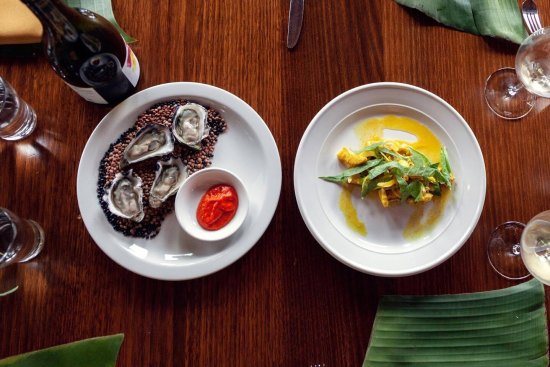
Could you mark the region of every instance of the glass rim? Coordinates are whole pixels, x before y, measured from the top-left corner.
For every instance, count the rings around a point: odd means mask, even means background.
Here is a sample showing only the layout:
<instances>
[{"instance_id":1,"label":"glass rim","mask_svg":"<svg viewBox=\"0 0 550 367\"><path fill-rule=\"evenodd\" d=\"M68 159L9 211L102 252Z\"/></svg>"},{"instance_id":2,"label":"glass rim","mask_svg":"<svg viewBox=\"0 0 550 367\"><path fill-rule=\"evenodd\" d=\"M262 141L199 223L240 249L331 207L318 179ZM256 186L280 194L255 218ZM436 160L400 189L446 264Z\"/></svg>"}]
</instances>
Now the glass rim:
<instances>
[{"instance_id":1,"label":"glass rim","mask_svg":"<svg viewBox=\"0 0 550 367\"><path fill-rule=\"evenodd\" d=\"M13 227L15 225L13 224L19 217L13 213L13 212L6 208L2 207L0 207L0 213L4 213L10 221L12 224Z\"/></svg>"},{"instance_id":2,"label":"glass rim","mask_svg":"<svg viewBox=\"0 0 550 367\"><path fill-rule=\"evenodd\" d=\"M7 82L1 75L0 77L0 110L2 110L5 104L5 102L7 97L6 88L7 90L6 84L7 86Z\"/></svg>"},{"instance_id":3,"label":"glass rim","mask_svg":"<svg viewBox=\"0 0 550 367\"><path fill-rule=\"evenodd\" d=\"M12 238L10 239L10 243L13 243L17 235L17 226L15 225L15 221L17 220L13 219L18 217L14 214L14 213L7 209L2 207L0 207L0 215L5 215L8 222L10 223L7 223L3 226L0 227L0 231L5 226L10 226L12 231ZM1 258L5 258L3 257L7 254L2 254Z\"/></svg>"}]
</instances>

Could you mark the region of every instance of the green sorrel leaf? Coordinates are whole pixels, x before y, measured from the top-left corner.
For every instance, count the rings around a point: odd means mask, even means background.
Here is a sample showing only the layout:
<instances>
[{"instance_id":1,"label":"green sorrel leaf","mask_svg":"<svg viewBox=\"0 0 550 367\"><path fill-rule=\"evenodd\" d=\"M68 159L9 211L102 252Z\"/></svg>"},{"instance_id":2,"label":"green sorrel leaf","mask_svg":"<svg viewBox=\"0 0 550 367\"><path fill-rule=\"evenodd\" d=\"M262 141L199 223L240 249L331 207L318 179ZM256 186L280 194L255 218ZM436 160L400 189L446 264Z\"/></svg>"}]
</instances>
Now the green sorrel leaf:
<instances>
[{"instance_id":1,"label":"green sorrel leaf","mask_svg":"<svg viewBox=\"0 0 550 367\"><path fill-rule=\"evenodd\" d=\"M432 184L432 193L436 196L442 196L441 187L439 183L434 183L436 184Z\"/></svg>"},{"instance_id":2,"label":"green sorrel leaf","mask_svg":"<svg viewBox=\"0 0 550 367\"><path fill-rule=\"evenodd\" d=\"M413 181L407 185L402 191L401 189L401 201L402 201L406 200L409 196L413 198L415 202L418 202L422 197L422 189L424 186L421 182L417 181Z\"/></svg>"},{"instance_id":3,"label":"green sorrel leaf","mask_svg":"<svg viewBox=\"0 0 550 367\"><path fill-rule=\"evenodd\" d=\"M384 160L388 161L392 160L385 157L383 156L389 156L393 157L397 159L404 159L404 157L400 154L390 149L384 147L380 147L376 150L386 159Z\"/></svg>"},{"instance_id":4,"label":"green sorrel leaf","mask_svg":"<svg viewBox=\"0 0 550 367\"><path fill-rule=\"evenodd\" d=\"M399 169L403 168L398 162L394 161L389 161L391 162L384 163L377 166L373 168L369 171L368 176L369 180L372 180L377 177L381 175L392 168Z\"/></svg>"},{"instance_id":5,"label":"green sorrel leaf","mask_svg":"<svg viewBox=\"0 0 550 367\"><path fill-rule=\"evenodd\" d=\"M405 201L406 200L406 196L403 195L403 193L406 189L407 185L407 181L403 178L401 172L397 170L395 170L392 172L399 186L400 194L401 192L401 198L400 196L401 201Z\"/></svg>"},{"instance_id":6,"label":"green sorrel leaf","mask_svg":"<svg viewBox=\"0 0 550 367\"><path fill-rule=\"evenodd\" d=\"M382 176L375 179L371 180L367 177L365 177L362 183L361 190L361 198L363 198L367 196L370 192L378 188L378 183L383 182L388 180Z\"/></svg>"},{"instance_id":7,"label":"green sorrel leaf","mask_svg":"<svg viewBox=\"0 0 550 367\"><path fill-rule=\"evenodd\" d=\"M450 27L474 34L502 38L520 44L527 35L523 25L522 19L517 0L395 0L398 4L419 10L439 22Z\"/></svg>"},{"instance_id":8,"label":"green sorrel leaf","mask_svg":"<svg viewBox=\"0 0 550 367\"><path fill-rule=\"evenodd\" d=\"M367 151L373 151L384 144L384 142L383 141L375 143L374 143L358 150L354 152L358 154Z\"/></svg>"},{"instance_id":9,"label":"green sorrel leaf","mask_svg":"<svg viewBox=\"0 0 550 367\"><path fill-rule=\"evenodd\" d=\"M318 177L324 180L331 182L340 183L345 182L347 178L357 174L359 174L381 163L382 159L372 159L363 165L355 167L350 168L344 171L340 174L335 176L326 176Z\"/></svg>"},{"instance_id":10,"label":"green sorrel leaf","mask_svg":"<svg viewBox=\"0 0 550 367\"><path fill-rule=\"evenodd\" d=\"M124 32L124 31L118 24L113 13L112 4L111 0L65 0L66 4L72 7L76 7L83 8L90 10L101 15L111 22L119 32L127 43L132 43L136 41L136 40Z\"/></svg>"},{"instance_id":11,"label":"green sorrel leaf","mask_svg":"<svg viewBox=\"0 0 550 367\"><path fill-rule=\"evenodd\" d=\"M409 151L411 152L411 160L413 163L415 167L424 167L429 166L432 164L431 163L427 157L423 154L419 152L411 147L409 147Z\"/></svg>"},{"instance_id":12,"label":"green sorrel leaf","mask_svg":"<svg viewBox=\"0 0 550 367\"><path fill-rule=\"evenodd\" d=\"M442 147L440 153L440 162L442 169L446 174L450 174L452 172L451 170L450 163L449 163L447 151L445 147Z\"/></svg>"},{"instance_id":13,"label":"green sorrel leaf","mask_svg":"<svg viewBox=\"0 0 550 367\"><path fill-rule=\"evenodd\" d=\"M452 185L451 180L451 175L452 171L449 163L447 151L445 147L442 147L441 150L440 154L440 158L441 172L437 172L437 173L434 177L439 181L437 182L444 183L447 187L451 188Z\"/></svg>"},{"instance_id":14,"label":"green sorrel leaf","mask_svg":"<svg viewBox=\"0 0 550 367\"><path fill-rule=\"evenodd\" d=\"M544 288L538 280L531 281L509 288L493 291L476 293L438 296L386 296L380 301L363 367L407 366L496 367L505 367L548 366L548 333L547 329Z\"/></svg>"},{"instance_id":15,"label":"green sorrel leaf","mask_svg":"<svg viewBox=\"0 0 550 367\"><path fill-rule=\"evenodd\" d=\"M404 174L409 176L420 177L424 179L426 179L429 177L433 176L437 170L437 169L430 167L419 167L413 166L413 167L405 169Z\"/></svg>"},{"instance_id":16,"label":"green sorrel leaf","mask_svg":"<svg viewBox=\"0 0 550 367\"><path fill-rule=\"evenodd\" d=\"M124 337L123 333L114 335L87 339L40 350L10 357L0 360L0 367L115 367L119 350Z\"/></svg>"},{"instance_id":17,"label":"green sorrel leaf","mask_svg":"<svg viewBox=\"0 0 550 367\"><path fill-rule=\"evenodd\" d=\"M433 175L433 176L437 181L438 184L444 184L450 189L452 188L452 184L451 182L450 175L449 174L442 171L441 172L437 170L436 170Z\"/></svg>"}]
</instances>

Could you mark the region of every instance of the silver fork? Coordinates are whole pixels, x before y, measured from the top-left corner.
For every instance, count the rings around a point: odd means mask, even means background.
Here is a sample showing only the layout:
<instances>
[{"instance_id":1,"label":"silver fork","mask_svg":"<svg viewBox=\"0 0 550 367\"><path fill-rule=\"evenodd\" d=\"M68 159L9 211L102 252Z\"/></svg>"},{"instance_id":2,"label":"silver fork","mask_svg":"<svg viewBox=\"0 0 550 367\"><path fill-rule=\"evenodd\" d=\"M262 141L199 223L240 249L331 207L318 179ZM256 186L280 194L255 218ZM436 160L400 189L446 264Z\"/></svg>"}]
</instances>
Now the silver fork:
<instances>
[{"instance_id":1,"label":"silver fork","mask_svg":"<svg viewBox=\"0 0 550 367\"><path fill-rule=\"evenodd\" d=\"M536 4L534 0L524 0L522 4L522 14L524 22L527 27L529 34L531 34L537 31L542 28Z\"/></svg>"}]
</instances>

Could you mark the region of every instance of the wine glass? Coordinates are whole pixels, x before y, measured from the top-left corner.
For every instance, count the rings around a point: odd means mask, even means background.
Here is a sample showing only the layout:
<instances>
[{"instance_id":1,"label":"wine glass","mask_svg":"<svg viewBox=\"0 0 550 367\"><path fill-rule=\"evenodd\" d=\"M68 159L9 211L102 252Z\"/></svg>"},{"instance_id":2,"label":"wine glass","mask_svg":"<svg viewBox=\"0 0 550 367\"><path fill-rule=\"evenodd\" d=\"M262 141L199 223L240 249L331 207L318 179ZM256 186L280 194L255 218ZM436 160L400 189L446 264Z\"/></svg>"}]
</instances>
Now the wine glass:
<instances>
[{"instance_id":1,"label":"wine glass","mask_svg":"<svg viewBox=\"0 0 550 367\"><path fill-rule=\"evenodd\" d=\"M550 285L550 209L537 215L531 219L524 229L521 239L521 257L525 266L532 275L543 283Z\"/></svg>"},{"instance_id":2,"label":"wine glass","mask_svg":"<svg viewBox=\"0 0 550 367\"><path fill-rule=\"evenodd\" d=\"M533 33L523 41L518 50L515 61L515 68L503 68L496 71L487 79L485 87L485 100L492 111L499 116L506 119L518 119L528 114L534 106L537 96L550 98L550 27L540 29Z\"/></svg>"},{"instance_id":3,"label":"wine glass","mask_svg":"<svg viewBox=\"0 0 550 367\"><path fill-rule=\"evenodd\" d=\"M531 275L538 279L544 283L550 285L550 210L539 213L535 216L525 225L518 222L507 222L500 225L492 232L488 243L487 254L491 265L497 273L506 278L515 280L527 278Z\"/></svg>"}]
</instances>

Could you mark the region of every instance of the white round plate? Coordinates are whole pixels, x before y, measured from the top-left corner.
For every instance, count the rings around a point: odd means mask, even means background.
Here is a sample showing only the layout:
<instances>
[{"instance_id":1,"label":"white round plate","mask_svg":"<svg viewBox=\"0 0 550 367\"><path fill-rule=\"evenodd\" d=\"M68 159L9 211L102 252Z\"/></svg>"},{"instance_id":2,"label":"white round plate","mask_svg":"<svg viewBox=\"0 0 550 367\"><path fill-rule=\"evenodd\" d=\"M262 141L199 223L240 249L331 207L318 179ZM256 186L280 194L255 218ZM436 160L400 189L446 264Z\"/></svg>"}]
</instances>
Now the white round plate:
<instances>
[{"instance_id":1,"label":"white round plate","mask_svg":"<svg viewBox=\"0 0 550 367\"><path fill-rule=\"evenodd\" d=\"M279 153L272 135L262 118L246 103L231 93L216 87L199 83L180 82L159 85L139 92L122 102L103 118L90 137L81 156L77 179L77 197L82 218L88 231L98 246L113 260L126 269L150 278L169 280L180 280L191 279L211 274L231 264L245 254L260 238L268 226L274 214L280 194L282 175ZM185 98L218 109L229 127L220 136L215 148L212 167L221 167L236 173L244 183L250 199L249 214L239 231L225 241L213 243L199 241L188 235L181 229L173 212L166 217L158 235L152 239L127 237L114 230L108 222L98 202L96 191L99 163L112 142L136 122L138 115L157 103L179 98Z\"/></svg>"},{"instance_id":2,"label":"white round plate","mask_svg":"<svg viewBox=\"0 0 550 367\"><path fill-rule=\"evenodd\" d=\"M342 94L331 101L315 116L304 133L297 152L294 170L294 180L295 194L301 214L309 230L323 248L338 260L359 271L380 276L401 276L415 274L437 266L456 252L470 236L481 214L485 198L486 180L484 161L479 145L469 126L456 110L438 96L415 86L397 83L376 83L358 87ZM360 148L361 144L354 130L356 126L367 119L384 115L395 115L408 117L417 120L431 131L447 149L452 170L455 176L455 185L442 215L432 227L413 239L404 235L404 230L414 210L414 206L403 204L383 208L378 201L370 198L360 199L358 190L353 190L352 201L359 219L367 226L367 235L361 235L349 227L339 206L341 187L336 184L324 181L318 177L339 174L343 169L335 156L342 147ZM408 138L405 133L386 129L384 138Z\"/></svg>"}]
</instances>

